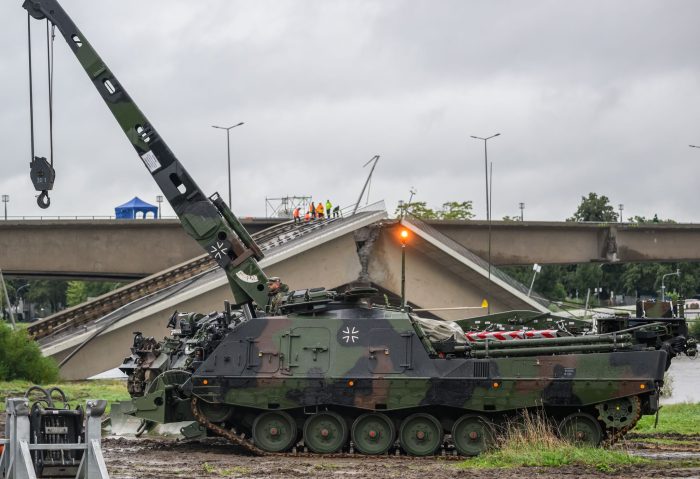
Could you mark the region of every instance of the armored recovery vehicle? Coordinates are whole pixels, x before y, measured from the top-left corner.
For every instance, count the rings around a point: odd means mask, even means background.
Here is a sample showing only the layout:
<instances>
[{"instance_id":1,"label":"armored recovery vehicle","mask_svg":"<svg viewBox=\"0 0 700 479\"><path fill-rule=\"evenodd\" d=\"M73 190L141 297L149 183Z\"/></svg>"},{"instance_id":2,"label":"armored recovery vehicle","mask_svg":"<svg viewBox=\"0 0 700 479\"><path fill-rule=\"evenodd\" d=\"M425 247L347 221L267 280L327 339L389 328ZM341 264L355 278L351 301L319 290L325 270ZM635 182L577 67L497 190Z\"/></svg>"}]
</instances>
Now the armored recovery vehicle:
<instances>
[{"instance_id":1,"label":"armored recovery vehicle","mask_svg":"<svg viewBox=\"0 0 700 479\"><path fill-rule=\"evenodd\" d=\"M592 325L529 312L515 312L453 323L420 318L407 307L376 306L370 301L377 291L367 286L337 292L319 288L294 290L271 303L268 280L257 263L264 255L219 195L205 195L56 0L25 0L24 7L34 19L46 19L58 28L186 229L227 274L233 299L220 314L174 314L170 321L171 335L162 341L135 334L131 352L120 368L129 375L130 414L153 422L195 421L204 430L217 434L258 453L285 452L301 441L315 454L354 450L363 454L383 454L395 446L413 456L433 455L447 440L460 455L476 455L490 445L496 425L524 410L539 409L558 424L559 433L571 440L595 445L613 441L633 426L641 415L656 413L664 374L673 356L694 351L684 320L622 320L594 332ZM53 177L42 158L32 158L34 176ZM499 342L504 332L524 339ZM475 327L484 338L464 334ZM45 201L48 190L39 188Z\"/></svg>"}]
</instances>

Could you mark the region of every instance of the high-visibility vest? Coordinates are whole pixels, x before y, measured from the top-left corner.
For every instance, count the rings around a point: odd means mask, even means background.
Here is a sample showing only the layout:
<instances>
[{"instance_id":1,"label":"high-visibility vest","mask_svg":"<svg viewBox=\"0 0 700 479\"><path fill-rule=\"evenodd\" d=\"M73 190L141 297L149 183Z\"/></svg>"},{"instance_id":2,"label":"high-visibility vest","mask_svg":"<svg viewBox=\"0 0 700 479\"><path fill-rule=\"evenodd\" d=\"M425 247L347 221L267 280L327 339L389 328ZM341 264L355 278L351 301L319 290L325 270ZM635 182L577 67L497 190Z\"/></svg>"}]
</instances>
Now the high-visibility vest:
<instances>
[{"instance_id":1,"label":"high-visibility vest","mask_svg":"<svg viewBox=\"0 0 700 479\"><path fill-rule=\"evenodd\" d=\"M317 214L323 214L324 212L324 208L322 204L320 203L316 206L316 210Z\"/></svg>"},{"instance_id":2,"label":"high-visibility vest","mask_svg":"<svg viewBox=\"0 0 700 479\"><path fill-rule=\"evenodd\" d=\"M298 207L293 210L293 217L295 218L299 218L300 216L300 208Z\"/></svg>"},{"instance_id":3,"label":"high-visibility vest","mask_svg":"<svg viewBox=\"0 0 700 479\"><path fill-rule=\"evenodd\" d=\"M329 211L332 209L332 205L330 201L327 201L325 205L326 210Z\"/></svg>"}]
</instances>

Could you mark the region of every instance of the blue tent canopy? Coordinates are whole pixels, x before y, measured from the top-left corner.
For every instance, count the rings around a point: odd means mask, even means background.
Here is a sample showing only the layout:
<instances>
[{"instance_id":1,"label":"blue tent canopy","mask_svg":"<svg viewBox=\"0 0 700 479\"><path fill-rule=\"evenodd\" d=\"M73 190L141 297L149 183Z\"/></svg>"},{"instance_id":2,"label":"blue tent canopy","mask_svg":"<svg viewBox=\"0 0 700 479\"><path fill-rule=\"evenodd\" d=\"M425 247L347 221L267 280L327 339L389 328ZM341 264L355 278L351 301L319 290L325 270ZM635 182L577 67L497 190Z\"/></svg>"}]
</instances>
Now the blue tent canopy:
<instances>
[{"instance_id":1,"label":"blue tent canopy","mask_svg":"<svg viewBox=\"0 0 700 479\"><path fill-rule=\"evenodd\" d=\"M158 207L147 203L135 196L132 200L122 205L115 207L115 215L117 219L135 219L139 217L146 218L148 213L153 213L153 218L157 218L158 214ZM139 212L143 215L138 216Z\"/></svg>"}]
</instances>

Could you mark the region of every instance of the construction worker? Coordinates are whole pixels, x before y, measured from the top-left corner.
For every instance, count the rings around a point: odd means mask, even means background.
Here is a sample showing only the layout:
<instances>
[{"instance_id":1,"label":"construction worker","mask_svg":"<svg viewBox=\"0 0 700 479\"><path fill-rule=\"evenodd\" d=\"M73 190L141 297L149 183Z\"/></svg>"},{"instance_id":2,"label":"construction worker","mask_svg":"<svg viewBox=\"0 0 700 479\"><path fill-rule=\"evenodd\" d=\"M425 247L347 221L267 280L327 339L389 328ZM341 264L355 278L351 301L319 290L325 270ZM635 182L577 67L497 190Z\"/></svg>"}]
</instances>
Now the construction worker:
<instances>
[{"instance_id":1,"label":"construction worker","mask_svg":"<svg viewBox=\"0 0 700 479\"><path fill-rule=\"evenodd\" d=\"M293 211L293 219L295 224L297 223L301 223L300 212L300 208L297 206Z\"/></svg>"},{"instance_id":2,"label":"construction worker","mask_svg":"<svg viewBox=\"0 0 700 479\"><path fill-rule=\"evenodd\" d=\"M282 283L279 277L270 277L268 280L268 303L266 309L267 313L271 315L277 315L289 290L288 286L286 284Z\"/></svg>"},{"instance_id":3,"label":"construction worker","mask_svg":"<svg viewBox=\"0 0 700 479\"><path fill-rule=\"evenodd\" d=\"M309 207L309 211L313 220L314 219L316 218L316 208L314 202L311 202Z\"/></svg>"},{"instance_id":4,"label":"construction worker","mask_svg":"<svg viewBox=\"0 0 700 479\"><path fill-rule=\"evenodd\" d=\"M308 223L310 221L311 217L311 215L309 211L308 210L305 214L304 221L305 219L305 223Z\"/></svg>"},{"instance_id":5,"label":"construction worker","mask_svg":"<svg viewBox=\"0 0 700 479\"><path fill-rule=\"evenodd\" d=\"M324 215L324 207L322 203L320 201L316 206L316 214L319 219L323 219Z\"/></svg>"},{"instance_id":6,"label":"construction worker","mask_svg":"<svg viewBox=\"0 0 700 479\"><path fill-rule=\"evenodd\" d=\"M327 199L326 204L325 202L326 217L330 219L331 218L332 210L332 205L330 201L330 200Z\"/></svg>"},{"instance_id":7,"label":"construction worker","mask_svg":"<svg viewBox=\"0 0 700 479\"><path fill-rule=\"evenodd\" d=\"M334 218L339 217L340 209L339 205L336 205L333 210L333 216Z\"/></svg>"}]
</instances>

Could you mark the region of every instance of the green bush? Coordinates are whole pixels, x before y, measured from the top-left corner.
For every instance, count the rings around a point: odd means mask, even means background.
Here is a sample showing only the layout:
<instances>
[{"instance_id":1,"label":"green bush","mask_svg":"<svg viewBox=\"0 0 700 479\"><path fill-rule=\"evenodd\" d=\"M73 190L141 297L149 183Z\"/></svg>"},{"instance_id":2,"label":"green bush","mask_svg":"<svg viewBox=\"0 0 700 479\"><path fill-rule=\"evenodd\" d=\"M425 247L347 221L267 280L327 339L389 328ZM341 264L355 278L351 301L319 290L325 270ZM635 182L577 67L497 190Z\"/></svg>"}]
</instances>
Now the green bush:
<instances>
[{"instance_id":1,"label":"green bush","mask_svg":"<svg viewBox=\"0 0 700 479\"><path fill-rule=\"evenodd\" d=\"M694 318L696 319L688 320L689 330L690 335L698 340L700 340L700 318Z\"/></svg>"},{"instance_id":2,"label":"green bush","mask_svg":"<svg viewBox=\"0 0 700 479\"><path fill-rule=\"evenodd\" d=\"M28 335L25 329L12 330L7 324L0 322L0 381L6 381L18 379L22 379L37 383L45 383L58 380L59 372L57 365L52 359L43 357L38 346Z\"/></svg>"}]
</instances>

